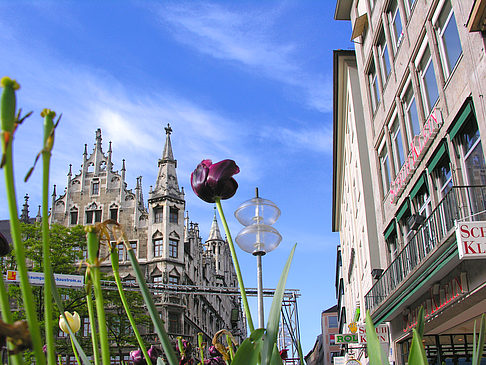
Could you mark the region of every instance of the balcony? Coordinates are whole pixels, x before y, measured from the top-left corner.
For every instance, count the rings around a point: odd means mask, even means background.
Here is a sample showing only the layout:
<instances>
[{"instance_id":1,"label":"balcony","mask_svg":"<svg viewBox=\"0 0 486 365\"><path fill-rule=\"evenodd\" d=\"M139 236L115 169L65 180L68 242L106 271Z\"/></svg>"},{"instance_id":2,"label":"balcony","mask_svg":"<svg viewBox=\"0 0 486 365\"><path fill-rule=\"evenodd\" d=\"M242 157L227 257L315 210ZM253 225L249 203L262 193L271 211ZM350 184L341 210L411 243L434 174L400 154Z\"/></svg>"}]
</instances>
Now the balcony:
<instances>
[{"instance_id":1,"label":"balcony","mask_svg":"<svg viewBox=\"0 0 486 365\"><path fill-rule=\"evenodd\" d=\"M401 286L417 272L446 242L451 243L449 239L455 232L455 221L467 219L473 221L486 220L486 186L454 186L420 226L411 238L365 296L366 308L372 313L391 295L401 290Z\"/></svg>"}]
</instances>

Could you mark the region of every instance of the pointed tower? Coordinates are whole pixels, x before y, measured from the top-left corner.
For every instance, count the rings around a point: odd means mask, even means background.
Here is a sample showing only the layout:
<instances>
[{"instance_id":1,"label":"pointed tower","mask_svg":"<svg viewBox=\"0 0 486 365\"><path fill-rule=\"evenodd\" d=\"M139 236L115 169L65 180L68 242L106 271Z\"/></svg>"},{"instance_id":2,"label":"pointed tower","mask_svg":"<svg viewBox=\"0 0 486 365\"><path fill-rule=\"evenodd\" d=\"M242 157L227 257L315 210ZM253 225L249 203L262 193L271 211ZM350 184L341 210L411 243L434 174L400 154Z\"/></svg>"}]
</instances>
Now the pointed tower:
<instances>
[{"instance_id":1,"label":"pointed tower","mask_svg":"<svg viewBox=\"0 0 486 365\"><path fill-rule=\"evenodd\" d=\"M184 218L185 204L184 195L179 186L176 171L177 163L174 159L170 137L172 132L169 123L165 129L166 137L162 157L158 162L159 169L155 185L149 193L148 205L149 215L148 249L147 256L148 260L168 260L182 264L184 259ZM165 265L157 265L162 272L169 271L168 275L173 277L177 276L172 265L161 267Z\"/></svg>"},{"instance_id":2,"label":"pointed tower","mask_svg":"<svg viewBox=\"0 0 486 365\"><path fill-rule=\"evenodd\" d=\"M22 211L20 217L20 221L24 223L29 223L29 205L28 203L29 197L27 193L24 197L25 202L24 203Z\"/></svg>"},{"instance_id":3,"label":"pointed tower","mask_svg":"<svg viewBox=\"0 0 486 365\"><path fill-rule=\"evenodd\" d=\"M214 211L214 215L209 235L208 239L206 241L206 246L208 251L212 254L215 261L216 274L219 276L224 276L225 267L224 266L223 253L224 241L221 235L216 216L216 208Z\"/></svg>"}]
</instances>

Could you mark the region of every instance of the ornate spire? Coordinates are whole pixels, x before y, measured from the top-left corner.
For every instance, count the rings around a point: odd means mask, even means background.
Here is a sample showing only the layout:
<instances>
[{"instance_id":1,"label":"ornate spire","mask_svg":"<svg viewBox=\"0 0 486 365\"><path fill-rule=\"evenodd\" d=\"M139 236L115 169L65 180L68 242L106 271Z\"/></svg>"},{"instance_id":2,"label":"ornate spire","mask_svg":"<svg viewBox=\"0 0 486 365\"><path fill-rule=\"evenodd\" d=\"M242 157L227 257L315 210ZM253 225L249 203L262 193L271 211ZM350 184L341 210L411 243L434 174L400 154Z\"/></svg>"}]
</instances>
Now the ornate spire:
<instances>
[{"instance_id":1,"label":"ornate spire","mask_svg":"<svg viewBox=\"0 0 486 365\"><path fill-rule=\"evenodd\" d=\"M29 222L29 205L28 203L29 197L27 193L24 197L25 202L24 203L20 218L20 221L27 223Z\"/></svg>"},{"instance_id":2,"label":"ornate spire","mask_svg":"<svg viewBox=\"0 0 486 365\"><path fill-rule=\"evenodd\" d=\"M36 222L40 222L42 221L41 210L41 205L38 206L38 211L36 216L35 219Z\"/></svg>"},{"instance_id":3,"label":"ornate spire","mask_svg":"<svg viewBox=\"0 0 486 365\"><path fill-rule=\"evenodd\" d=\"M223 241L219 228L216 216L216 207L214 211L214 216L208 239L207 238L207 242L210 241Z\"/></svg>"},{"instance_id":4,"label":"ornate spire","mask_svg":"<svg viewBox=\"0 0 486 365\"><path fill-rule=\"evenodd\" d=\"M172 148L171 144L170 135L172 133L172 129L169 124L166 125L168 126L164 128L166 132L166 140L162 158L162 161L172 161L176 163L173 156Z\"/></svg>"},{"instance_id":5,"label":"ornate spire","mask_svg":"<svg viewBox=\"0 0 486 365\"><path fill-rule=\"evenodd\" d=\"M176 171L177 163L173 156L170 136L172 132L172 129L169 124L165 127L166 139L162 157L158 162L159 170L155 186L150 197L152 198L168 196L181 200L185 199L179 188Z\"/></svg>"}]
</instances>

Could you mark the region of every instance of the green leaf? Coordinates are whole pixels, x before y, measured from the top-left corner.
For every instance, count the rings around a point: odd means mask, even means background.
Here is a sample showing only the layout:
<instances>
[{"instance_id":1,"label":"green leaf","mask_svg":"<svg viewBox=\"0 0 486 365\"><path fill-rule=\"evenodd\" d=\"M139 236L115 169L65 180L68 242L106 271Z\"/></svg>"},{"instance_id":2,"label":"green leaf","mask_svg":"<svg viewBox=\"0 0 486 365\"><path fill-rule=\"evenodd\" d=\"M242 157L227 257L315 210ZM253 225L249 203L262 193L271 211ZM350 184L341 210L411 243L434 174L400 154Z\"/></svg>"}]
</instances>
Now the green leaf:
<instances>
[{"instance_id":1,"label":"green leaf","mask_svg":"<svg viewBox=\"0 0 486 365\"><path fill-rule=\"evenodd\" d=\"M272 353L272 355L270 364L273 365L281 365L283 364L282 359L278 350L277 345L275 342L274 347Z\"/></svg>"},{"instance_id":2,"label":"green leaf","mask_svg":"<svg viewBox=\"0 0 486 365\"><path fill-rule=\"evenodd\" d=\"M274 345L277 341L282 303L286 282L297 243L295 244L292 249L281 275L279 282L275 291L269 315L262 351L262 364L269 365L272 357L272 353L274 349Z\"/></svg>"},{"instance_id":3,"label":"green leaf","mask_svg":"<svg viewBox=\"0 0 486 365\"><path fill-rule=\"evenodd\" d=\"M409 364L418 365L427 365L428 363L427 358L425 353L425 349L422 340L422 336L418 332L416 328L413 329L413 334L408 361Z\"/></svg>"},{"instance_id":4,"label":"green leaf","mask_svg":"<svg viewBox=\"0 0 486 365\"><path fill-rule=\"evenodd\" d=\"M239 346L231 365L250 365L258 363L259 357L263 344L263 336L265 332L265 329L257 329L252 332L248 338L244 340L240 346Z\"/></svg>"},{"instance_id":5,"label":"green leaf","mask_svg":"<svg viewBox=\"0 0 486 365\"><path fill-rule=\"evenodd\" d=\"M165 354L170 365L178 365L179 362L173 348L170 340L166 331L165 332L164 324L156 308L149 290L145 281L144 277L134 253L130 246L127 246L127 253L133 268L139 286L148 311L151 318Z\"/></svg>"},{"instance_id":6,"label":"green leaf","mask_svg":"<svg viewBox=\"0 0 486 365\"><path fill-rule=\"evenodd\" d=\"M382 345L381 344L376 333L375 327L371 318L369 311L367 311L366 316L366 333L367 347L369 359L369 365L389 365L388 360L383 351Z\"/></svg>"},{"instance_id":7,"label":"green leaf","mask_svg":"<svg viewBox=\"0 0 486 365\"><path fill-rule=\"evenodd\" d=\"M476 344L476 321L474 325L473 346L472 365L480 365L484 347L485 338L486 322L485 315L483 312L481 319L480 329L479 333L479 337Z\"/></svg>"},{"instance_id":8,"label":"green leaf","mask_svg":"<svg viewBox=\"0 0 486 365\"><path fill-rule=\"evenodd\" d=\"M417 331L417 332L420 336L422 338L424 333L425 317L424 312L424 308L425 307L421 306L418 313L418 318L416 327Z\"/></svg>"}]
</instances>

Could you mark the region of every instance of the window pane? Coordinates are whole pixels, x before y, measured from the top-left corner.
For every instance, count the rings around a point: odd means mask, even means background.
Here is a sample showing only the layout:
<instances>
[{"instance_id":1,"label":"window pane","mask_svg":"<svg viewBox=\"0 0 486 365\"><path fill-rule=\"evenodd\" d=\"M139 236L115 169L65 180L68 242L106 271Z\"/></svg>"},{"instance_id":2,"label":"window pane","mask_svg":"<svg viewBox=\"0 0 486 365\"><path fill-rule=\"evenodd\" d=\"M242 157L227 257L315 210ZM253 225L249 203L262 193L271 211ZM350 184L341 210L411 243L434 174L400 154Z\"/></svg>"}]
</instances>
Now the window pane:
<instances>
[{"instance_id":1,"label":"window pane","mask_svg":"<svg viewBox=\"0 0 486 365\"><path fill-rule=\"evenodd\" d=\"M392 145L395 161L395 165L397 173L402 166L405 160L401 132L399 124L398 118L396 118L392 126L391 131L391 135L393 146Z\"/></svg>"},{"instance_id":2,"label":"window pane","mask_svg":"<svg viewBox=\"0 0 486 365\"><path fill-rule=\"evenodd\" d=\"M405 106L404 104L405 112L405 118L407 123L407 127L409 130L408 141L410 144L414 136L420 134L420 127L418 115L415 98L413 92L412 86L409 86L405 95Z\"/></svg>"},{"instance_id":3,"label":"window pane","mask_svg":"<svg viewBox=\"0 0 486 365\"><path fill-rule=\"evenodd\" d=\"M438 89L434 71L433 66L431 59L430 51L427 46L427 48L420 62L420 69L423 95L422 96L424 100L424 109L427 115L431 112L432 107L438 99Z\"/></svg>"},{"instance_id":4,"label":"window pane","mask_svg":"<svg viewBox=\"0 0 486 365\"><path fill-rule=\"evenodd\" d=\"M382 178L382 182L384 193L385 194L389 191L390 181L391 183L390 176L389 163L388 156L386 148L386 146L384 146L380 152L380 156L379 157L381 170Z\"/></svg>"},{"instance_id":5,"label":"window pane","mask_svg":"<svg viewBox=\"0 0 486 365\"><path fill-rule=\"evenodd\" d=\"M154 255L155 257L159 257L162 256L163 252L163 240L161 239L156 239L158 240L154 240Z\"/></svg>"},{"instance_id":6,"label":"window pane","mask_svg":"<svg viewBox=\"0 0 486 365\"><path fill-rule=\"evenodd\" d=\"M457 26L454 14L451 6L450 1L446 1L442 9L436 25L438 29L438 39L441 47L439 47L443 62L447 63L444 65L446 78L454 67L462 52Z\"/></svg>"}]
</instances>

